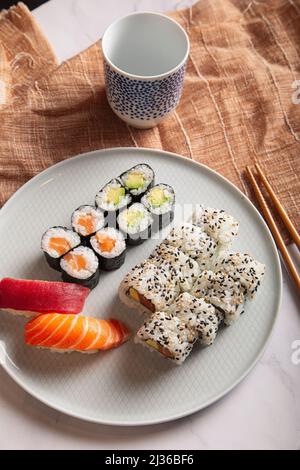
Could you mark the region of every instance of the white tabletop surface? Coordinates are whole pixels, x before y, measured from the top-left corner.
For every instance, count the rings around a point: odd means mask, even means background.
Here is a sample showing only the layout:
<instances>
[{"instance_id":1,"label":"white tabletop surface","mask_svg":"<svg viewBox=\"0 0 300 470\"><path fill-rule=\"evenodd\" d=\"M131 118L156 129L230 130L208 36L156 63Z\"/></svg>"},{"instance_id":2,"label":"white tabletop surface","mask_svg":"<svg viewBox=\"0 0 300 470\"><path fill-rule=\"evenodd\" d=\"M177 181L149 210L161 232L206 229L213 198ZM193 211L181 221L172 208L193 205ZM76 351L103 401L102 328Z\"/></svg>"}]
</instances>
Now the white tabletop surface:
<instances>
[{"instance_id":1,"label":"white tabletop surface","mask_svg":"<svg viewBox=\"0 0 300 470\"><path fill-rule=\"evenodd\" d=\"M166 424L137 428L120 428L91 424L71 418L48 408L32 398L21 389L0 368L0 449L188 449L300 449L300 362L300 354L296 354L292 347L293 343L300 340L300 320L299 297L283 267L283 297L280 316L270 342L262 359L246 379L227 396L205 410L184 419ZM102 35L104 30L116 17L138 10L148 10L163 11L190 5L194 1L161 0L52 0L34 11L34 15L53 46L59 60L65 60L93 43ZM300 266L298 254L292 246L292 251Z\"/></svg>"}]
</instances>

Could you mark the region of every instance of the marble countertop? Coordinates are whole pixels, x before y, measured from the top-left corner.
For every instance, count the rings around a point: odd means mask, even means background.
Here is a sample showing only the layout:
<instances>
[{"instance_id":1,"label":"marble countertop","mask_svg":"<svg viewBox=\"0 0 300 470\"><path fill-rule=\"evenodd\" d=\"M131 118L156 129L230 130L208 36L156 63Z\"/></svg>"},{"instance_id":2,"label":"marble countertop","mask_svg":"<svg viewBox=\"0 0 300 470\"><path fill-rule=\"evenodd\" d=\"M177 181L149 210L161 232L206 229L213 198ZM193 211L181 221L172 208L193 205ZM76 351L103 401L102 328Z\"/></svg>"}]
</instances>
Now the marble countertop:
<instances>
[{"instance_id":1,"label":"marble countertop","mask_svg":"<svg viewBox=\"0 0 300 470\"><path fill-rule=\"evenodd\" d=\"M245 380L228 395L210 407L189 417L170 423L139 428L118 428L82 422L50 409L32 398L20 388L0 368L0 449L175 449L300 449L300 356L293 348L300 339L300 298L283 267L283 297L280 316L270 342L262 359ZM59 59L65 60L87 47L97 40L112 20L130 12L140 10L165 11L190 5L194 1L162 0L71 0L52 0L34 11L35 16L52 45ZM291 251L300 266L299 254L292 246Z\"/></svg>"}]
</instances>

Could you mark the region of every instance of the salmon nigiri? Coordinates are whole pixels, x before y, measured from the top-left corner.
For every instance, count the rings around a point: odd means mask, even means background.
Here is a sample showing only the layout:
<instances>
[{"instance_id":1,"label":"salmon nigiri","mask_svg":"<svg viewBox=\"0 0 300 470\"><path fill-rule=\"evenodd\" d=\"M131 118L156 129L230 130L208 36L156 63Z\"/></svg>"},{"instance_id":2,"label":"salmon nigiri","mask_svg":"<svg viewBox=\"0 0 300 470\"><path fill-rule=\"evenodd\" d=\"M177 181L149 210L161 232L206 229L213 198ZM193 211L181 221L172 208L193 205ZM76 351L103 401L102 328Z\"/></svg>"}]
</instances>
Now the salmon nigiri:
<instances>
[{"instance_id":1,"label":"salmon nigiri","mask_svg":"<svg viewBox=\"0 0 300 470\"><path fill-rule=\"evenodd\" d=\"M86 352L96 352L99 350L105 350L117 347L127 341L130 335L128 328L120 321L113 319L107 320L78 315L68 314L44 314L34 318L25 325L25 344L42 348L47 348L57 352L69 352L73 351Z\"/></svg>"}]
</instances>

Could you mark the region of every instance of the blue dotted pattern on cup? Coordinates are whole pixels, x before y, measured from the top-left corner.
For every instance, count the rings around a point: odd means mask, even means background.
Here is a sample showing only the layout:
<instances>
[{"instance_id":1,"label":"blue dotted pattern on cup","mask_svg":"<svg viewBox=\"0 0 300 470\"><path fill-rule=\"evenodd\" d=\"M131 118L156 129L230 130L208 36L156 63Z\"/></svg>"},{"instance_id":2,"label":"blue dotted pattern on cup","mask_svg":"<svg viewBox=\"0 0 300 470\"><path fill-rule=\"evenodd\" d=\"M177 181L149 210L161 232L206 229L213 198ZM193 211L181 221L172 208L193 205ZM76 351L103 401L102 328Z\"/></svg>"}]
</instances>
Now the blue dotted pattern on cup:
<instances>
[{"instance_id":1,"label":"blue dotted pattern on cup","mask_svg":"<svg viewBox=\"0 0 300 470\"><path fill-rule=\"evenodd\" d=\"M122 75L112 69L106 61L104 61L104 67L107 93L108 99L113 109L130 119L148 120L161 118L177 106L181 96L186 65L185 64L175 72L163 79L148 81L133 79Z\"/></svg>"}]
</instances>

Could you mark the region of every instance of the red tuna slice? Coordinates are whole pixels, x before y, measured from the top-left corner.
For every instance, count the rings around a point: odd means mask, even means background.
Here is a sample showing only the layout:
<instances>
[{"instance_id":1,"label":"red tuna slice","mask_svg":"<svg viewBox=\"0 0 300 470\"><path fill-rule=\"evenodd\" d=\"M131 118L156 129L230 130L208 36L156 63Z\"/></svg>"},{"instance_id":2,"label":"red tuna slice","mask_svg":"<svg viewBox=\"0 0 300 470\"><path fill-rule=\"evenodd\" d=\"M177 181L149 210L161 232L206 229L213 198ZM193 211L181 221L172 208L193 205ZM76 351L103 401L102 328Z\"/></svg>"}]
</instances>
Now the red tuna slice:
<instances>
[{"instance_id":1,"label":"red tuna slice","mask_svg":"<svg viewBox=\"0 0 300 470\"><path fill-rule=\"evenodd\" d=\"M81 312L84 306L85 301L90 291L88 288L75 284L69 283L34 280L27 280L7 278L3 278L0 282L0 309L11 311L11 313L22 314L29 316L38 313L48 313L55 312L60 313L73 314Z\"/></svg>"}]
</instances>

